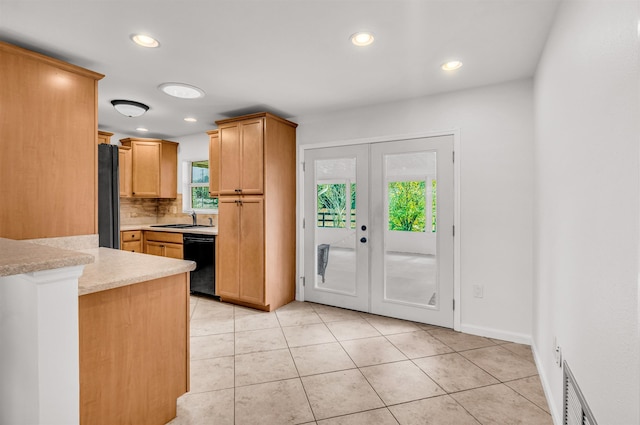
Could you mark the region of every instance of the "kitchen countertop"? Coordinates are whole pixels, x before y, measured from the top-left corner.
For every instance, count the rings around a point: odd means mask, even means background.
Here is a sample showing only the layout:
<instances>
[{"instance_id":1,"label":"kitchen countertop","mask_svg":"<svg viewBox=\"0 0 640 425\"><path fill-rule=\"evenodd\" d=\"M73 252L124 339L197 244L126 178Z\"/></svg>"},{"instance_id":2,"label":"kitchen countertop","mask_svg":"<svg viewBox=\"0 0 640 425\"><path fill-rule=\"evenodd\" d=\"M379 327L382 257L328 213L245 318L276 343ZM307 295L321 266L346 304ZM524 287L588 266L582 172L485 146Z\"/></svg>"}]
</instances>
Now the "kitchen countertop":
<instances>
[{"instance_id":1,"label":"kitchen countertop","mask_svg":"<svg viewBox=\"0 0 640 425\"><path fill-rule=\"evenodd\" d=\"M177 233L203 234L208 235L218 235L218 227L208 227L186 228L175 228L153 227L154 225L159 224L169 224L167 223L154 223L152 224L143 224L125 225L121 225L120 230L123 231L133 231L138 230L155 231Z\"/></svg>"},{"instance_id":2,"label":"kitchen countertop","mask_svg":"<svg viewBox=\"0 0 640 425\"><path fill-rule=\"evenodd\" d=\"M86 266L83 274L79 279L79 296L155 279L176 274L188 272L195 269L196 263L192 261L182 260L105 248L94 248L80 251L85 254L89 254L95 258L95 262Z\"/></svg>"},{"instance_id":3,"label":"kitchen countertop","mask_svg":"<svg viewBox=\"0 0 640 425\"><path fill-rule=\"evenodd\" d=\"M47 270L73 266L90 264L94 261L94 257L88 253L84 252L73 251L22 241L0 238L0 276L7 276L30 273Z\"/></svg>"},{"instance_id":4,"label":"kitchen countertop","mask_svg":"<svg viewBox=\"0 0 640 425\"><path fill-rule=\"evenodd\" d=\"M56 238L39 240L23 241L0 238L0 277L16 275L74 266L85 265L83 273L78 280L78 296L88 294L191 271L197 267L195 262L145 254L141 254L107 248L92 248L75 250L63 249L54 246L64 242L68 245L76 238Z\"/></svg>"}]
</instances>

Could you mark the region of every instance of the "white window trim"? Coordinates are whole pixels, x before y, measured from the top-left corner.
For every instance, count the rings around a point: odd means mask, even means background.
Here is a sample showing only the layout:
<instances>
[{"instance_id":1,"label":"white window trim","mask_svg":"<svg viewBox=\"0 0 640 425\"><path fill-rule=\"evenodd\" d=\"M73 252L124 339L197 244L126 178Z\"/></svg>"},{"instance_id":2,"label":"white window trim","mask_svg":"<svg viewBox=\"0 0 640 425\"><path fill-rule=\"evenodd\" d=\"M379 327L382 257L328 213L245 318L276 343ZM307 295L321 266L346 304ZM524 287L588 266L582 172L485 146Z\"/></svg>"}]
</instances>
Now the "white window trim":
<instances>
[{"instance_id":1,"label":"white window trim","mask_svg":"<svg viewBox=\"0 0 640 425\"><path fill-rule=\"evenodd\" d=\"M191 183L191 166L192 162L208 161L208 159L195 159L182 161L182 213L190 213L194 211L198 214L218 214L218 208L211 209L193 208L191 206L191 187L208 187L209 183Z\"/></svg>"}]
</instances>

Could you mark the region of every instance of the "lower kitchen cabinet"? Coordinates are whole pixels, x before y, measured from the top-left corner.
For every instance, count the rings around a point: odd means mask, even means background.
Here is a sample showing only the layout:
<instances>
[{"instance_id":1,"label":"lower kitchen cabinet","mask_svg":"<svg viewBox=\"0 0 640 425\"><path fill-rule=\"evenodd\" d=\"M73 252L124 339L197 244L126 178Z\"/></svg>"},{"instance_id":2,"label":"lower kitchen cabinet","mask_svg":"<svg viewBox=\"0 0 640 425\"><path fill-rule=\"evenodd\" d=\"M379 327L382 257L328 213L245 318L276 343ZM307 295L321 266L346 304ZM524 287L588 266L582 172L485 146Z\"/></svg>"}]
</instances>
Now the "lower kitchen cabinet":
<instances>
[{"instance_id":1,"label":"lower kitchen cabinet","mask_svg":"<svg viewBox=\"0 0 640 425\"><path fill-rule=\"evenodd\" d=\"M142 231L138 230L132 231L120 231L120 249L124 251L143 253L142 242Z\"/></svg>"},{"instance_id":2,"label":"lower kitchen cabinet","mask_svg":"<svg viewBox=\"0 0 640 425\"><path fill-rule=\"evenodd\" d=\"M223 299L244 302L262 308L267 307L268 303L265 297L265 291L264 218L263 197L239 198L220 197L219 202L218 247L217 281L217 294Z\"/></svg>"},{"instance_id":3,"label":"lower kitchen cabinet","mask_svg":"<svg viewBox=\"0 0 640 425\"><path fill-rule=\"evenodd\" d=\"M176 399L189 390L189 324L188 273L178 274L84 295L78 297L79 339L80 425L146 424L151 425L165 424L176 416Z\"/></svg>"},{"instance_id":4,"label":"lower kitchen cabinet","mask_svg":"<svg viewBox=\"0 0 640 425\"><path fill-rule=\"evenodd\" d=\"M160 232L152 231L144 231L144 253L154 255L179 259L183 259L183 237L181 233Z\"/></svg>"}]
</instances>

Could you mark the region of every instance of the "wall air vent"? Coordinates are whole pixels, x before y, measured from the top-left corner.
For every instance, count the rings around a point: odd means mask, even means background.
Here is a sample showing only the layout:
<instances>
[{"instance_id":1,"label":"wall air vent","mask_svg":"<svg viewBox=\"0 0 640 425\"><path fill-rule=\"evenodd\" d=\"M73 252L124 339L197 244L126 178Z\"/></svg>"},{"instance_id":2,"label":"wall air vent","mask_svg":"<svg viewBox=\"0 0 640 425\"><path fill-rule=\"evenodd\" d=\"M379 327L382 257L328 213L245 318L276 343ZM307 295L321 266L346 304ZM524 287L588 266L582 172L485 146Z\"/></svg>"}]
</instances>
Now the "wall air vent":
<instances>
[{"instance_id":1,"label":"wall air vent","mask_svg":"<svg viewBox=\"0 0 640 425\"><path fill-rule=\"evenodd\" d=\"M564 425L597 425L597 424L590 410L582 393L579 388L573 375L566 361L564 361L563 366L564 390L563 388L564 402Z\"/></svg>"}]
</instances>

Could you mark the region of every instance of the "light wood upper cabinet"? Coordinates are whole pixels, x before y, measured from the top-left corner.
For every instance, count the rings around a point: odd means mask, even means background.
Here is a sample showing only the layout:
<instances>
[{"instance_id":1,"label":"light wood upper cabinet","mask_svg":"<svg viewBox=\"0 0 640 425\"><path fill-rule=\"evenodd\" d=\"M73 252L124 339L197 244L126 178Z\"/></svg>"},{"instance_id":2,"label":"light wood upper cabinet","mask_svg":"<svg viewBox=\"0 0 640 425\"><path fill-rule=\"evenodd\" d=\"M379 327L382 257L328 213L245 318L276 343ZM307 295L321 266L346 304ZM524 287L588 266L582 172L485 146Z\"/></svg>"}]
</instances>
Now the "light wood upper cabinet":
<instances>
[{"instance_id":1,"label":"light wood upper cabinet","mask_svg":"<svg viewBox=\"0 0 640 425\"><path fill-rule=\"evenodd\" d=\"M113 133L102 131L98 131L98 144L110 144L110 139L112 135L113 137Z\"/></svg>"},{"instance_id":2,"label":"light wood upper cabinet","mask_svg":"<svg viewBox=\"0 0 640 425\"><path fill-rule=\"evenodd\" d=\"M103 75L0 41L0 114L2 123L0 129L0 237L14 239L29 239L97 234L97 110L98 82Z\"/></svg>"},{"instance_id":3,"label":"light wood upper cabinet","mask_svg":"<svg viewBox=\"0 0 640 425\"><path fill-rule=\"evenodd\" d=\"M218 171L220 166L219 145L219 139L218 130L213 130L206 133L210 136L209 149L209 167L210 171L209 184L209 192L210 196L215 197L219 196L219 175Z\"/></svg>"},{"instance_id":4,"label":"light wood upper cabinet","mask_svg":"<svg viewBox=\"0 0 640 425\"><path fill-rule=\"evenodd\" d=\"M219 160L220 168L219 195L241 195L264 194L263 176L264 172L264 118L254 118L220 125L219 132Z\"/></svg>"},{"instance_id":5,"label":"light wood upper cabinet","mask_svg":"<svg viewBox=\"0 0 640 425\"><path fill-rule=\"evenodd\" d=\"M139 197L160 197L160 173L161 151L161 144L156 142L135 141L131 143L132 153L132 195Z\"/></svg>"},{"instance_id":6,"label":"light wood upper cabinet","mask_svg":"<svg viewBox=\"0 0 640 425\"><path fill-rule=\"evenodd\" d=\"M237 195L240 188L241 164L241 149L239 133L239 129L237 125L233 125L219 129L219 195ZM213 171L210 162L210 175Z\"/></svg>"},{"instance_id":7,"label":"light wood upper cabinet","mask_svg":"<svg viewBox=\"0 0 640 425\"><path fill-rule=\"evenodd\" d=\"M146 198L176 198L177 194L177 149L178 143L159 139L141 139L128 138L121 140L122 145L131 148L131 164L132 196Z\"/></svg>"},{"instance_id":8,"label":"light wood upper cabinet","mask_svg":"<svg viewBox=\"0 0 640 425\"><path fill-rule=\"evenodd\" d=\"M268 113L262 113L219 121L217 149L214 142L210 144L210 176L219 175L218 238L217 236L216 281L217 294L224 300L267 310L273 310L293 300L295 296L295 255L296 163L295 132L296 124Z\"/></svg>"},{"instance_id":9,"label":"light wood upper cabinet","mask_svg":"<svg viewBox=\"0 0 640 425\"><path fill-rule=\"evenodd\" d=\"M132 197L132 156L131 147L123 146L119 146L118 152L119 154L119 177L120 197Z\"/></svg>"}]
</instances>

